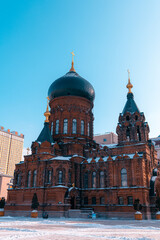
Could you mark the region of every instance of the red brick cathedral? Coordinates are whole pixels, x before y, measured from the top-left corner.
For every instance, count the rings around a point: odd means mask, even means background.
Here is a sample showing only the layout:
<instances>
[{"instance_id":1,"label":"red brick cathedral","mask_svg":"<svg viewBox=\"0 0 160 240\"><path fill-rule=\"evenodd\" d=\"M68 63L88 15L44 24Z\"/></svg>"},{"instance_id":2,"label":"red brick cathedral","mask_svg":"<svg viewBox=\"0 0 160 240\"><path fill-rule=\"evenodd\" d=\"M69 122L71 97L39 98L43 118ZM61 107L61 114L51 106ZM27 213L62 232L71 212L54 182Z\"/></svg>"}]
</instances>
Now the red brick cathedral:
<instances>
[{"instance_id":1,"label":"red brick cathedral","mask_svg":"<svg viewBox=\"0 0 160 240\"><path fill-rule=\"evenodd\" d=\"M8 190L8 199L6 209L7 213L11 215L16 215L29 216L31 211L31 204L34 193L36 193L40 204L38 209L40 217L46 211L50 217L57 216L84 216L88 209L92 209L96 212L98 216L113 217L127 217L132 218L134 214L133 204L134 200L138 198L143 207L142 209L143 213L146 218L150 217L152 208L151 200L154 195L154 185L153 176L156 171L157 165L157 155L153 144L149 139L149 127L145 119L144 113L139 110L134 100L134 96L131 91L132 87L129 76L127 87L128 89L127 100L122 113L120 113L116 131L118 135L118 143L110 146L102 146L93 141L93 124L94 118L92 110L95 93L91 84L75 72L73 60L72 66L69 72L52 83L49 89L48 94L49 106L44 114L46 118L43 129L37 139L31 146L32 154L25 156L25 160L16 165L13 188Z\"/></svg>"}]
</instances>

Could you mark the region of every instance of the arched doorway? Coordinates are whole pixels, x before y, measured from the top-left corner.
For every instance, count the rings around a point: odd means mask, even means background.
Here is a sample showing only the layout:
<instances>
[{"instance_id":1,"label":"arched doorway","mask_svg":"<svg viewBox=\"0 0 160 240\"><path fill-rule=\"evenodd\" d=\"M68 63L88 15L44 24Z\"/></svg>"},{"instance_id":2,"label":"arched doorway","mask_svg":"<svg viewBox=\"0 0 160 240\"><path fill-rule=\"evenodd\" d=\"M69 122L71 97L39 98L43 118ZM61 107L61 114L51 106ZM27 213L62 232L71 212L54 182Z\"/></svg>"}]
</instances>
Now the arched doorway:
<instances>
[{"instance_id":1,"label":"arched doorway","mask_svg":"<svg viewBox=\"0 0 160 240\"><path fill-rule=\"evenodd\" d=\"M79 190L77 189L78 188L72 187L68 189L65 195L65 200L68 200L66 201L70 204L70 208L72 209L76 209L80 208L80 203Z\"/></svg>"},{"instance_id":2,"label":"arched doorway","mask_svg":"<svg viewBox=\"0 0 160 240\"><path fill-rule=\"evenodd\" d=\"M76 200L74 195L72 198L71 196L71 209L75 209L76 204L75 201Z\"/></svg>"}]
</instances>

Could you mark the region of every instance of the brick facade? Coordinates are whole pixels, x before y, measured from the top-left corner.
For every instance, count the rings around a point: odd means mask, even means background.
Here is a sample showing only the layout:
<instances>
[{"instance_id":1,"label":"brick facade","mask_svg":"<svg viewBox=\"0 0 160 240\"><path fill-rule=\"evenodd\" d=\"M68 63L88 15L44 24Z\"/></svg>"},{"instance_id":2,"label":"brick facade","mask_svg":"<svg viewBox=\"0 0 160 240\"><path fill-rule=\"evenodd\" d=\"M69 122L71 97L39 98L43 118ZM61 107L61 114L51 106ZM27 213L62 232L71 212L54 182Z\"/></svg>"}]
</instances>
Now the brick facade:
<instances>
[{"instance_id":1,"label":"brick facade","mask_svg":"<svg viewBox=\"0 0 160 240\"><path fill-rule=\"evenodd\" d=\"M21 214L26 216L30 214L33 194L37 193L39 204L39 212L47 211L50 216L68 216L70 209L93 209L101 216L133 217L134 212L133 207L133 203L135 199L139 198L143 208L144 217L148 218L151 213L151 204L150 187L153 170L157 167L157 154L151 141L148 140L149 128L145 120L144 114L140 112L133 101L133 96L127 101L131 101L132 109L128 111L126 105L124 111L120 114L117 128L118 140L118 144L103 147L93 141L93 101L81 96L67 96L59 96L50 100L50 114L49 123L45 123L43 131L43 138L48 128L53 141L36 141L32 143L32 154L25 157L25 161L16 165L13 188L8 190L8 200L6 208L7 213L16 215Z\"/></svg>"}]
</instances>

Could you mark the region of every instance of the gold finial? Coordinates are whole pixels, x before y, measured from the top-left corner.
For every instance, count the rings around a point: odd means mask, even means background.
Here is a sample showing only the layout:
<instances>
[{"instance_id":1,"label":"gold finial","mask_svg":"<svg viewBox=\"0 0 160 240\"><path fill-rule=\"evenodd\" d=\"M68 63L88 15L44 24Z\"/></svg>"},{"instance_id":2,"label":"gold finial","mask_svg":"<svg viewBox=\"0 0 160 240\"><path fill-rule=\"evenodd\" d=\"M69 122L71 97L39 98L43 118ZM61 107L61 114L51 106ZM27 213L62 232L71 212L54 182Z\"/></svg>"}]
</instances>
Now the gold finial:
<instances>
[{"instance_id":1,"label":"gold finial","mask_svg":"<svg viewBox=\"0 0 160 240\"><path fill-rule=\"evenodd\" d=\"M44 114L45 118L46 117L45 123L46 121L48 124L49 120L49 116L51 115L49 111L48 104L49 106L49 97L47 97L47 108L45 113Z\"/></svg>"},{"instance_id":2,"label":"gold finial","mask_svg":"<svg viewBox=\"0 0 160 240\"><path fill-rule=\"evenodd\" d=\"M72 62L74 62L74 57L75 55L73 51L71 52L72 56Z\"/></svg>"},{"instance_id":3,"label":"gold finial","mask_svg":"<svg viewBox=\"0 0 160 240\"><path fill-rule=\"evenodd\" d=\"M72 183L72 187L74 188L75 187L75 183Z\"/></svg>"},{"instance_id":4,"label":"gold finial","mask_svg":"<svg viewBox=\"0 0 160 240\"><path fill-rule=\"evenodd\" d=\"M128 79L130 79L130 70L129 69L127 70L128 74Z\"/></svg>"},{"instance_id":5,"label":"gold finial","mask_svg":"<svg viewBox=\"0 0 160 240\"><path fill-rule=\"evenodd\" d=\"M27 155L29 155L30 148L28 146L27 151Z\"/></svg>"},{"instance_id":6,"label":"gold finial","mask_svg":"<svg viewBox=\"0 0 160 240\"><path fill-rule=\"evenodd\" d=\"M133 86L130 81L130 73L129 69L127 70L128 74L128 84L126 86L128 89L129 90L128 93L132 93L131 90L133 87Z\"/></svg>"},{"instance_id":7,"label":"gold finial","mask_svg":"<svg viewBox=\"0 0 160 240\"><path fill-rule=\"evenodd\" d=\"M75 55L73 51L71 52L72 56L72 66L70 70L71 73L71 71L75 72L74 65L74 57Z\"/></svg>"}]
</instances>

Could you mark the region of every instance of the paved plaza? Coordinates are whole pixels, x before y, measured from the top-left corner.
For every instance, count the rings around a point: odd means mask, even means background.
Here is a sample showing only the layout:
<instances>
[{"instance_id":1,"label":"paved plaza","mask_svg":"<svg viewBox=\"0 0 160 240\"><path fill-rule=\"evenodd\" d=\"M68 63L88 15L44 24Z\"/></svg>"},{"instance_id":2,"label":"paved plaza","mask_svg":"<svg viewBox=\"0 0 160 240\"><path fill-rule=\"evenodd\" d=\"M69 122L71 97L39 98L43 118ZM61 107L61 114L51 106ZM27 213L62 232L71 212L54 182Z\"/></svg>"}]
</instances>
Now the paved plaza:
<instances>
[{"instance_id":1,"label":"paved plaza","mask_svg":"<svg viewBox=\"0 0 160 240\"><path fill-rule=\"evenodd\" d=\"M129 240L151 240L160 239L160 221L152 220L135 221L133 220L102 220L70 219L49 219L45 220L40 218L36 219L17 217L0 217L0 240L10 240L19 239L32 240L30 239L39 240L96 240L100 239Z\"/></svg>"}]
</instances>

